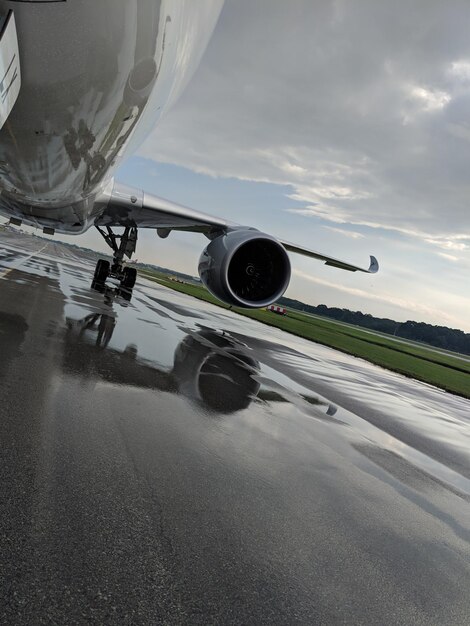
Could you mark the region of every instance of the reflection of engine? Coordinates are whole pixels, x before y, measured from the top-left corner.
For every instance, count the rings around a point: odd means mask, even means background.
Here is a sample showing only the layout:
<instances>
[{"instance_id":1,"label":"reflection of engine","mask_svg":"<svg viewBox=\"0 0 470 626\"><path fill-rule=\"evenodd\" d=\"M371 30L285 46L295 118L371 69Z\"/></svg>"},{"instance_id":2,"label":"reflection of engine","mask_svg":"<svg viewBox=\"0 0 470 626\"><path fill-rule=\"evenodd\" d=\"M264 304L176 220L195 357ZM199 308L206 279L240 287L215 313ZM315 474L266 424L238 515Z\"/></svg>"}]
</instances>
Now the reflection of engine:
<instances>
[{"instance_id":1,"label":"reflection of engine","mask_svg":"<svg viewBox=\"0 0 470 626\"><path fill-rule=\"evenodd\" d=\"M176 378L179 390L183 395L203 404L207 407L223 413L231 413L248 407L253 398L257 396L260 385L253 377L253 373L258 373L260 368L259 363L243 351L243 345L224 335L211 332L200 331L196 336L189 335L180 343L175 353L173 374Z\"/></svg>"},{"instance_id":2,"label":"reflection of engine","mask_svg":"<svg viewBox=\"0 0 470 626\"><path fill-rule=\"evenodd\" d=\"M111 383L154 389L171 393L180 394L210 410L226 414L247 408L259 391L260 385L252 376L259 373L259 363L246 353L246 346L224 334L211 331L201 331L185 337L176 348L173 368L170 372L140 357L136 344L128 344L124 351L117 350L110 344L116 324L116 317L97 313L91 314L80 320L67 319L67 328L65 333L64 370L89 381L104 380Z\"/></svg>"},{"instance_id":3,"label":"reflection of engine","mask_svg":"<svg viewBox=\"0 0 470 626\"><path fill-rule=\"evenodd\" d=\"M229 414L246 409L255 398L270 403L292 402L316 417L333 416L337 408L313 395L303 395L290 391L274 381L263 380L263 388L260 384L261 364L251 355L251 350L245 343L225 332L202 328L187 335L181 340L175 350L173 368L168 370L142 357L136 344L129 342L124 350L113 347L112 339L116 325L116 317L100 313L93 313L79 320L67 318L64 338L63 369L68 373L90 383L101 381L180 395L214 414Z\"/></svg>"},{"instance_id":4,"label":"reflection of engine","mask_svg":"<svg viewBox=\"0 0 470 626\"><path fill-rule=\"evenodd\" d=\"M126 83L124 93L124 103L129 106L138 106L146 103L156 78L157 72L157 66L154 58L146 58L141 60L135 65L130 74Z\"/></svg>"},{"instance_id":5,"label":"reflection of engine","mask_svg":"<svg viewBox=\"0 0 470 626\"><path fill-rule=\"evenodd\" d=\"M283 294L289 283L291 271L289 258L283 246L271 236L252 230L233 231L213 239L203 252L199 261L199 274L203 283L212 294L228 304L249 308L260 308L273 303Z\"/></svg>"}]
</instances>

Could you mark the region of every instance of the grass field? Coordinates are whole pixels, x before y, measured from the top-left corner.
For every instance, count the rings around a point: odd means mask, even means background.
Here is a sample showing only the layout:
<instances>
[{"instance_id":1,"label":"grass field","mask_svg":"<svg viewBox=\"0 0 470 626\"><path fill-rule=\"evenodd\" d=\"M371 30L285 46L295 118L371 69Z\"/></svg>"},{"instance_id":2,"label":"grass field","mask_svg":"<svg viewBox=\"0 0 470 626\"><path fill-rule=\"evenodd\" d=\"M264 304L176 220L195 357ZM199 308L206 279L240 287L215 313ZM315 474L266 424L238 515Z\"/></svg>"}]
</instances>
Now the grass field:
<instances>
[{"instance_id":1,"label":"grass field","mask_svg":"<svg viewBox=\"0 0 470 626\"><path fill-rule=\"evenodd\" d=\"M325 318L318 318L290 309L287 316L280 316L263 309L251 310L241 309L233 307L234 312L304 338L361 358L383 367L436 386L466 398L470 398L470 362L453 356L449 353L440 353L415 343L397 342L383 335L364 331L359 328L345 325ZM203 286L179 283L169 280L167 276L141 269L141 274L177 291L184 293L225 308L230 308L213 297Z\"/></svg>"}]
</instances>

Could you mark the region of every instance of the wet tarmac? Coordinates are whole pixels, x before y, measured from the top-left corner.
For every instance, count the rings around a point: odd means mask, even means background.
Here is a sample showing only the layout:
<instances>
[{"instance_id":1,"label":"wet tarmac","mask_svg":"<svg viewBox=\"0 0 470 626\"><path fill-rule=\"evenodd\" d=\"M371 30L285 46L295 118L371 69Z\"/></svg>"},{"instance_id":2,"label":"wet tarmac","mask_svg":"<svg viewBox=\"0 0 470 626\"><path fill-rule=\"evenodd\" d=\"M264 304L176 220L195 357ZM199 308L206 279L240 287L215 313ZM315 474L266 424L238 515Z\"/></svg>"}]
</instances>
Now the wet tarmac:
<instances>
[{"instance_id":1,"label":"wet tarmac","mask_svg":"<svg viewBox=\"0 0 470 626\"><path fill-rule=\"evenodd\" d=\"M35 237L0 233L0 624L470 624L470 402L355 359L140 279L130 302L109 288L104 294L90 288L93 267L84 254Z\"/></svg>"}]
</instances>

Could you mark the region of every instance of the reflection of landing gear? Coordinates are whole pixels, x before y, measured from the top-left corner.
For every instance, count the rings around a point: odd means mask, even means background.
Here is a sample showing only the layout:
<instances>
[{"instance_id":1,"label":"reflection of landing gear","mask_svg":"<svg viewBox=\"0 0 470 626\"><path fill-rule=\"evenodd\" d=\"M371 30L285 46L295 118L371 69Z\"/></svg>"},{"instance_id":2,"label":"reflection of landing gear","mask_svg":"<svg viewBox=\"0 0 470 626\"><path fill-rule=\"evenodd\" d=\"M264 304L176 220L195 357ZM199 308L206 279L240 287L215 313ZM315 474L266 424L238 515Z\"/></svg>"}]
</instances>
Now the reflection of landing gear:
<instances>
[{"instance_id":1,"label":"reflection of landing gear","mask_svg":"<svg viewBox=\"0 0 470 626\"><path fill-rule=\"evenodd\" d=\"M99 314L91 314L87 316L82 320L77 322L77 326L79 329L79 338L87 331L96 331L97 333L95 344L98 347L103 348L107 347L113 334L116 323L116 318L109 315Z\"/></svg>"},{"instance_id":2,"label":"reflection of landing gear","mask_svg":"<svg viewBox=\"0 0 470 626\"><path fill-rule=\"evenodd\" d=\"M137 238L137 227L125 227L123 233L119 235L115 234L108 225L105 230L98 226L95 226L103 237L108 245L112 248L114 254L112 264L107 261L102 259L98 260L95 270L92 287L98 290L104 286L108 276L117 279L120 283L120 292L126 299L130 299L131 294L136 281L137 272L134 267L123 266L124 255L130 259L136 248Z\"/></svg>"}]
</instances>

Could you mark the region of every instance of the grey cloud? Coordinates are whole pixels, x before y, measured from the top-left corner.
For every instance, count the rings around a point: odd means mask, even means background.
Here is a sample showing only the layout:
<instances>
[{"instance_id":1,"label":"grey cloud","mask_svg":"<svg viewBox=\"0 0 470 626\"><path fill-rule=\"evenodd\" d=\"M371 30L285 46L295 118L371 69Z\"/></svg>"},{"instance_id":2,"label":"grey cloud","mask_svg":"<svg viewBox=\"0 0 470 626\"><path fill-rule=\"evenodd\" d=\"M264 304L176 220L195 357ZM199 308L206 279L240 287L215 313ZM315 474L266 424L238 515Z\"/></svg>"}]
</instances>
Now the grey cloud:
<instances>
[{"instance_id":1,"label":"grey cloud","mask_svg":"<svg viewBox=\"0 0 470 626\"><path fill-rule=\"evenodd\" d=\"M141 149L142 155L182 165L204 173L292 185L292 197L313 215L341 222L381 226L423 238L450 241L469 232L470 98L470 3L420 0L413 3L339 0L325 1L227 0L221 19L200 69L179 103Z\"/></svg>"}]
</instances>

